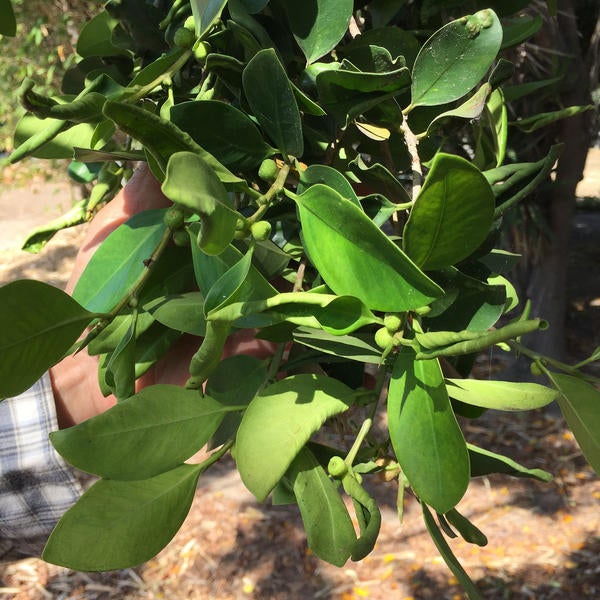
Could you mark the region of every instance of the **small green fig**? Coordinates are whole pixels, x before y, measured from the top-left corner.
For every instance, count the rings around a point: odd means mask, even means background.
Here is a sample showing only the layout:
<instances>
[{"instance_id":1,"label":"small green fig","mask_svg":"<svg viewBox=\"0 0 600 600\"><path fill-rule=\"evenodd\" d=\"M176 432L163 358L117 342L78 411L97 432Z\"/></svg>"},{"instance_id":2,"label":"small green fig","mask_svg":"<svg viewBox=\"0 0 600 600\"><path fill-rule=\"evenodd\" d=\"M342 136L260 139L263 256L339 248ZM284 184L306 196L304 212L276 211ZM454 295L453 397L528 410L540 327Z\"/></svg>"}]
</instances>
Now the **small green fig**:
<instances>
[{"instance_id":1,"label":"small green fig","mask_svg":"<svg viewBox=\"0 0 600 600\"><path fill-rule=\"evenodd\" d=\"M164 216L163 220L166 226L173 230L177 230L182 228L184 224L185 219L185 215L183 210L178 206L174 205L169 208L166 212Z\"/></svg>"},{"instance_id":2,"label":"small green fig","mask_svg":"<svg viewBox=\"0 0 600 600\"><path fill-rule=\"evenodd\" d=\"M264 181L269 182L274 182L278 174L279 170L275 161L271 159L264 159L259 168L258 174L260 178Z\"/></svg>"},{"instance_id":3,"label":"small green fig","mask_svg":"<svg viewBox=\"0 0 600 600\"><path fill-rule=\"evenodd\" d=\"M260 241L264 241L269 239L272 229L271 224L267 221L259 221L252 224L250 230L252 236L255 240Z\"/></svg>"}]
</instances>

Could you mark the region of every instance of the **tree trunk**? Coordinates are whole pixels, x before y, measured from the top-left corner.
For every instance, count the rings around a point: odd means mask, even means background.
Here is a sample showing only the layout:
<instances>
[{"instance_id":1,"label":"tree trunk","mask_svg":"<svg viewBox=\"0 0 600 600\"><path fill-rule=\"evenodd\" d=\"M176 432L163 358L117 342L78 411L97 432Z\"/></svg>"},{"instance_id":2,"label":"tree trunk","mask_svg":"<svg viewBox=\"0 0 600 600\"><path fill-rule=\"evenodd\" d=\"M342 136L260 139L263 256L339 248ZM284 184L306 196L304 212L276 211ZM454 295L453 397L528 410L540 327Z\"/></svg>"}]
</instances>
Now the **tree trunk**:
<instances>
[{"instance_id":1,"label":"tree trunk","mask_svg":"<svg viewBox=\"0 0 600 600\"><path fill-rule=\"evenodd\" d=\"M566 289L569 243L572 227L572 219L575 207L575 190L582 177L592 133L591 111L560 121L555 135L565 146L556 168L555 177L543 199L546 207L545 215L551 234L551 239L543 239L541 252L534 264L525 265L525 273L521 272L521 290L524 298L530 298L532 307L531 317L542 317L550 321L550 328L527 336L525 342L527 346L543 354L563 360L565 352L565 321L567 305ZM559 97L562 106L591 104L589 73L589 68L582 53L575 13L575 2L571 0L559 1L558 28L561 37L560 50L573 57L568 67L568 87ZM520 360L510 370L510 378L529 379L529 361Z\"/></svg>"}]
</instances>

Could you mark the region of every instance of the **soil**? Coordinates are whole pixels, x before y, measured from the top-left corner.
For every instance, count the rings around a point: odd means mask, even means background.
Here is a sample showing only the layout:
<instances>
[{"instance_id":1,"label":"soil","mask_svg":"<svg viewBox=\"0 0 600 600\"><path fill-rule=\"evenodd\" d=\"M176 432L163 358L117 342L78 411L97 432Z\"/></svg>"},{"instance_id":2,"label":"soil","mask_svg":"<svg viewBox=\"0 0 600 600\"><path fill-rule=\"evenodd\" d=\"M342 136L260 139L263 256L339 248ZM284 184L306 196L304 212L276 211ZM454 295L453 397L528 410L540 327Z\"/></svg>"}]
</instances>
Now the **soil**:
<instances>
[{"instance_id":1,"label":"soil","mask_svg":"<svg viewBox=\"0 0 600 600\"><path fill-rule=\"evenodd\" d=\"M405 500L403 525L397 520L395 484L379 484L373 491L383 508L383 529L373 553L366 560L336 568L319 560L308 550L297 509L257 503L241 483L231 461L217 465L201 478L193 507L180 532L158 556L138 568L99 574L73 572L32 558L0 566L0 596L17 600L60 599L149 599L180 598L222 600L254 599L258 600L463 599L463 591L440 558L423 525L418 504L411 496ZM450 545L486 599L562 599L600 598L600 481L587 464L562 418L550 411L523 414L496 413L462 425L468 441L505 454L530 467L545 468L555 476L551 483L497 476L474 480L458 509L485 532L490 542L485 547L472 546L460 540L450 540ZM23 277L43 278L56 286L64 285L83 232L80 227L60 233L40 255L32 256L18 251L25 232L68 209L75 194L67 185L32 180L26 189L13 187L0 192L0 283ZM574 220L569 281L568 350L573 360L581 360L600 343L600 283L598 238L600 213L581 209ZM600 199L600 150L592 152L578 196Z\"/></svg>"}]
</instances>

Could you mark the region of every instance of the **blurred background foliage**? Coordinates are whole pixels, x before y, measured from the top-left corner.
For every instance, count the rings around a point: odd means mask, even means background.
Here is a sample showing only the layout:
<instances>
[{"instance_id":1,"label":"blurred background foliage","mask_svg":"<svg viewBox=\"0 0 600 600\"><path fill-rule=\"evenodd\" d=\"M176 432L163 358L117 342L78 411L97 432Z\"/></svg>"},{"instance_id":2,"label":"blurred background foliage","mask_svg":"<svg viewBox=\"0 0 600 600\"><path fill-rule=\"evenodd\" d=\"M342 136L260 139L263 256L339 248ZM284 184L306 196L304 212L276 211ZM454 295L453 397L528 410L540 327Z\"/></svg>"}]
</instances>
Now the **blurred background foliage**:
<instances>
[{"instance_id":1,"label":"blurred background foliage","mask_svg":"<svg viewBox=\"0 0 600 600\"><path fill-rule=\"evenodd\" d=\"M36 88L40 93L53 95L60 86L63 75L74 59L74 48L81 25L102 7L103 2L88 0L12 0L17 22L17 34L15 38L4 37L0 36L0 151L6 152L12 150L12 133L16 123L24 111L18 100L17 90L25 76L36 80Z\"/></svg>"}]
</instances>

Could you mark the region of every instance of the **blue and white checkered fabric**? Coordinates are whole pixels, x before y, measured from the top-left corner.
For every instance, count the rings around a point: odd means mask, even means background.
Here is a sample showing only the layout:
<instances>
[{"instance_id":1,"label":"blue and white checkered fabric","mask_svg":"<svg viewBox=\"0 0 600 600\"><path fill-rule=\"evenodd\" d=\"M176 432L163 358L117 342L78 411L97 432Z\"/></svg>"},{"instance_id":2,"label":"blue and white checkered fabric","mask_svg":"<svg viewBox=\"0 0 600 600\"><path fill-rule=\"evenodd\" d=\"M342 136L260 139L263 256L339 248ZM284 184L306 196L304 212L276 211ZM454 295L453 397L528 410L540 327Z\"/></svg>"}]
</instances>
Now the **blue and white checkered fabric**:
<instances>
[{"instance_id":1,"label":"blue and white checkered fabric","mask_svg":"<svg viewBox=\"0 0 600 600\"><path fill-rule=\"evenodd\" d=\"M58 428L55 406L49 377L47 373L31 388L19 396L0 401L0 560L12 560L26 556L39 555L48 536L59 519L79 498L84 491L73 470L53 448L49 440L49 433Z\"/></svg>"}]
</instances>

